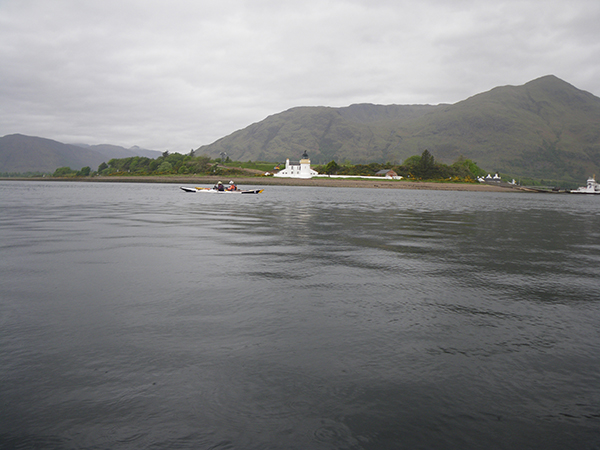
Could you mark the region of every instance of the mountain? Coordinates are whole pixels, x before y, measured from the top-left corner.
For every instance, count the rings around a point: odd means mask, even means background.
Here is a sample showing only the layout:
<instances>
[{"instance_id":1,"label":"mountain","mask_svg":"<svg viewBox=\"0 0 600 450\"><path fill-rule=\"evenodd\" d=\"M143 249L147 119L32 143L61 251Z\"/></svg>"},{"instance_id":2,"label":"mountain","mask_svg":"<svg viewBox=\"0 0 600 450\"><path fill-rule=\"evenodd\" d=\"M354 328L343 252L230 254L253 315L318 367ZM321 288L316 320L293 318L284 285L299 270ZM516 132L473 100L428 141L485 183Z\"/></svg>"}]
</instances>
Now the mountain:
<instances>
[{"instance_id":1,"label":"mountain","mask_svg":"<svg viewBox=\"0 0 600 450\"><path fill-rule=\"evenodd\" d=\"M383 105L361 104L340 108L318 107L298 107L276 114L205 146L198 148L196 152L216 157L223 151L233 160L249 160L282 161L287 158L297 159L306 150L313 163L325 163L330 161L358 163L377 162L401 162L428 149L439 162L451 163L461 156L473 160L484 169L513 176L578 181L600 171L600 98L579 89L550 74L520 86L501 86L451 105Z\"/></svg>"},{"instance_id":2,"label":"mountain","mask_svg":"<svg viewBox=\"0 0 600 450\"><path fill-rule=\"evenodd\" d=\"M128 149L119 146L107 144L94 145L80 144L74 144L74 145L92 150L101 154L107 159L105 161L115 158L125 158L135 156L142 156L154 159L161 156L162 152L140 148L139 146L133 146Z\"/></svg>"},{"instance_id":3,"label":"mountain","mask_svg":"<svg viewBox=\"0 0 600 450\"><path fill-rule=\"evenodd\" d=\"M136 156L145 156L156 158L162 154L157 151L145 150L138 147L133 147L129 149L112 145L105 145L65 144L49 139L13 134L0 138L0 173L53 172L60 167L69 167L75 170L88 166L95 170L100 164L114 158L122 158Z\"/></svg>"}]
</instances>

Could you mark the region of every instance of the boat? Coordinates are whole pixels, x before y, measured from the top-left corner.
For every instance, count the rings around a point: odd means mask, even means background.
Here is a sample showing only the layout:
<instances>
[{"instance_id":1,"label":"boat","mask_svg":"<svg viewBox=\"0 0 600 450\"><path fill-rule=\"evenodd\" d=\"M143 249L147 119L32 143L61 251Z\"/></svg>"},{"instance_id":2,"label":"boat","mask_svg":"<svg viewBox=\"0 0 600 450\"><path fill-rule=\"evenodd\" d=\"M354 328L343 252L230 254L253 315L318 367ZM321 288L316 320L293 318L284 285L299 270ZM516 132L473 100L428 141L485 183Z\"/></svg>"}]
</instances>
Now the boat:
<instances>
[{"instance_id":1,"label":"boat","mask_svg":"<svg viewBox=\"0 0 600 450\"><path fill-rule=\"evenodd\" d=\"M196 187L192 187L180 186L180 187L184 192L193 193L202 193L225 194L258 194L263 192L263 189L236 190L231 191L223 190L225 191L220 191L213 188Z\"/></svg>"},{"instance_id":2,"label":"boat","mask_svg":"<svg viewBox=\"0 0 600 450\"><path fill-rule=\"evenodd\" d=\"M588 178L586 186L577 188L576 190L571 190L570 193L581 194L600 194L600 183L596 182L595 177L596 176L591 176L593 177Z\"/></svg>"}]
</instances>

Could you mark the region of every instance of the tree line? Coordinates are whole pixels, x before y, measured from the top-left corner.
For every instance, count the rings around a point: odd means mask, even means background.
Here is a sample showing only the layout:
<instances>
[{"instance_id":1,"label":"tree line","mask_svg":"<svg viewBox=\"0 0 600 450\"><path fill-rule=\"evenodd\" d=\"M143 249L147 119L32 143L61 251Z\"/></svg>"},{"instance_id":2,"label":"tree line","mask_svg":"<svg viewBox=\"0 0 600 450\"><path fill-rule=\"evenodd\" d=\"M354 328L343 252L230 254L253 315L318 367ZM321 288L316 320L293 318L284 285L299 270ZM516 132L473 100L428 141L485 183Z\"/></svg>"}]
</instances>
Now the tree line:
<instances>
[{"instance_id":1,"label":"tree line","mask_svg":"<svg viewBox=\"0 0 600 450\"><path fill-rule=\"evenodd\" d=\"M158 175L181 174L228 174L219 164L220 160L213 160L208 156L202 155L196 156L193 150L188 154L170 153L166 151L156 159L139 156L120 158L114 158L100 164L97 171L91 171L89 167L85 168L80 171L73 170L68 167L61 167L54 172L53 176L58 177L65 177L126 175Z\"/></svg>"},{"instance_id":2,"label":"tree line","mask_svg":"<svg viewBox=\"0 0 600 450\"><path fill-rule=\"evenodd\" d=\"M472 182L476 180L478 176L484 176L487 172L477 166L477 164L471 160L460 157L457 161L450 165L436 162L433 156L428 150L424 150L422 154L409 157L401 164L383 163L377 163L350 165L338 165L334 160L325 165L314 167L317 172L332 175L344 175L373 176L382 170L392 170L399 176L416 180L448 180Z\"/></svg>"},{"instance_id":3,"label":"tree line","mask_svg":"<svg viewBox=\"0 0 600 450\"><path fill-rule=\"evenodd\" d=\"M90 167L85 167L79 171L73 170L68 167L61 167L54 172L53 177L83 177L100 175L104 176L119 175L160 175L183 174L218 175L239 175L243 173L241 168L237 169L229 166L247 166L254 163L242 163L234 162L227 158L212 159L205 155L198 155L192 150L188 155L165 152L156 159L139 156L112 159L99 165L97 171L92 171ZM475 162L461 157L451 165L436 162L433 155L426 149L422 154L409 157L402 164L384 163L356 164L357 165L346 164L340 165L333 160L325 165L313 167L320 173L333 175L362 176L374 176L380 171L385 169L392 170L402 177L417 180L434 180L475 181L477 177L487 174Z\"/></svg>"}]
</instances>

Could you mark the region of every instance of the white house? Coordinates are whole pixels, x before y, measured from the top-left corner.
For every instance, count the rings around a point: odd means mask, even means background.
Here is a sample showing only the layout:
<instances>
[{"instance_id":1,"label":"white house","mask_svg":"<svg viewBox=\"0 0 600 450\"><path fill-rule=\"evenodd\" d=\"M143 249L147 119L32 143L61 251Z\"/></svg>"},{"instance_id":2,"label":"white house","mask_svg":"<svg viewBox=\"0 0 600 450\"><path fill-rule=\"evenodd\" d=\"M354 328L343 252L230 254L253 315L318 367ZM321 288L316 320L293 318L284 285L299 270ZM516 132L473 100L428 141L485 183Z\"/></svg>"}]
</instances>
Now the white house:
<instances>
[{"instance_id":1,"label":"white house","mask_svg":"<svg viewBox=\"0 0 600 450\"><path fill-rule=\"evenodd\" d=\"M274 174L275 177L303 178L311 178L314 176L318 175L318 173L310 168L310 161L306 152L306 151L302 154L302 159L298 162L291 162L287 158L285 168Z\"/></svg>"},{"instance_id":2,"label":"white house","mask_svg":"<svg viewBox=\"0 0 600 450\"><path fill-rule=\"evenodd\" d=\"M402 179L403 177L398 175L394 170L388 169L384 169L379 171L375 174L376 177L380 177L382 176L388 179Z\"/></svg>"}]
</instances>

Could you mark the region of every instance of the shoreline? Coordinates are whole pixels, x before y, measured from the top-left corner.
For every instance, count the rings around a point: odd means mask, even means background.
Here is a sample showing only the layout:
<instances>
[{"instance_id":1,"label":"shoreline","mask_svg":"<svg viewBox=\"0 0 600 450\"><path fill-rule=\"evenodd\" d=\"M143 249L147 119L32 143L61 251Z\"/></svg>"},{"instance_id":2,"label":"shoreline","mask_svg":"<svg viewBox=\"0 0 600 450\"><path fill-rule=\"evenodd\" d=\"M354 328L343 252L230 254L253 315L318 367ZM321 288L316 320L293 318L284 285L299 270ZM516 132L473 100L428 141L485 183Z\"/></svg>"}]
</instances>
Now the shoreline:
<instances>
[{"instance_id":1,"label":"shoreline","mask_svg":"<svg viewBox=\"0 0 600 450\"><path fill-rule=\"evenodd\" d=\"M272 186L277 185L290 186L341 187L387 189L406 189L429 190L458 191L493 192L536 192L510 185L496 185L477 183L458 183L428 182L380 179L382 180L316 178L306 179L263 177L233 177L237 185L244 187L250 185L257 186ZM212 176L99 176L91 178L55 178L51 177L37 178L0 178L1 181L34 181L71 182L102 182L125 183L156 183L179 184L214 184L221 179L225 184L228 180Z\"/></svg>"}]
</instances>

